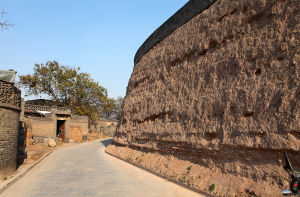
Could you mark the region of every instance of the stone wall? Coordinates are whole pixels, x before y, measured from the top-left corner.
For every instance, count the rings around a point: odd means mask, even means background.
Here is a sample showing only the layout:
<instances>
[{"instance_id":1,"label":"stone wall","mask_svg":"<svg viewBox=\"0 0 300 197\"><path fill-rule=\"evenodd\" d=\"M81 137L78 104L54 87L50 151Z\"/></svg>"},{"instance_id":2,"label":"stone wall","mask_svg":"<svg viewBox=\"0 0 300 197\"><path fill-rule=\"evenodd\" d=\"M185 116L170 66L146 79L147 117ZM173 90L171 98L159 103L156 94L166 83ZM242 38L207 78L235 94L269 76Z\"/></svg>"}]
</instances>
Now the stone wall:
<instances>
[{"instance_id":1,"label":"stone wall","mask_svg":"<svg viewBox=\"0 0 300 197\"><path fill-rule=\"evenodd\" d=\"M15 88L14 84L8 82L0 81L0 178L7 177L15 171L17 166L17 152L18 140L19 120L20 116L21 96L21 91Z\"/></svg>"},{"instance_id":2,"label":"stone wall","mask_svg":"<svg viewBox=\"0 0 300 197\"><path fill-rule=\"evenodd\" d=\"M21 106L21 91L15 87L13 83L11 83L3 81L0 80L0 106L8 107L20 110Z\"/></svg>"},{"instance_id":3,"label":"stone wall","mask_svg":"<svg viewBox=\"0 0 300 197\"><path fill-rule=\"evenodd\" d=\"M300 169L300 77L299 55L300 33L299 1L295 0L280 1L276 0L251 0L233 1L219 0L190 20L153 47L136 61L128 86L122 109L122 116L114 138L114 145L108 147L107 151L122 157L131 150L121 151L124 146L132 150L132 154L125 157L149 169L165 175L198 189L208 191L209 185L216 184L214 195L244 195L251 194L266 196L281 196L280 190L288 187L288 176L282 167L283 150L288 152L295 167ZM151 166L151 162L144 162L143 157L132 158L137 151L145 151L157 153L158 161L166 161L164 165L160 163ZM198 169L199 172L179 170L185 165L183 160L189 164L184 169ZM182 163L176 167L171 161Z\"/></svg>"}]
</instances>

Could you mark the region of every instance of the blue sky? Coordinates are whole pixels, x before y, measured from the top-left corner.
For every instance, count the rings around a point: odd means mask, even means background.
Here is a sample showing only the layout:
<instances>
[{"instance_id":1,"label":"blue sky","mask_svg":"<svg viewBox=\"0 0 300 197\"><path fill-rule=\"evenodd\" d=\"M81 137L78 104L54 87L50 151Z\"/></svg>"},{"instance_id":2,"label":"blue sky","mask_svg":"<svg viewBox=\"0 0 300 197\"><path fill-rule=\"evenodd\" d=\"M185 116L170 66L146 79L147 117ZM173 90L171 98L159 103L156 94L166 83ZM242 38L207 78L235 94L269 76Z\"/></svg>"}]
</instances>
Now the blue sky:
<instances>
[{"instance_id":1,"label":"blue sky","mask_svg":"<svg viewBox=\"0 0 300 197\"><path fill-rule=\"evenodd\" d=\"M8 15L5 17L15 24L12 28L5 30L0 30L0 70L6 70L11 68L18 71L18 74L26 74L33 73L33 68L35 63L44 63L50 60L56 60L61 64L71 66L81 67L81 71L90 73L93 79L107 89L110 97L125 96L127 84L133 69L133 61L136 51L152 32L157 28L186 3L189 0L105 0L26 0L0 0L0 9L4 8Z\"/></svg>"}]
</instances>

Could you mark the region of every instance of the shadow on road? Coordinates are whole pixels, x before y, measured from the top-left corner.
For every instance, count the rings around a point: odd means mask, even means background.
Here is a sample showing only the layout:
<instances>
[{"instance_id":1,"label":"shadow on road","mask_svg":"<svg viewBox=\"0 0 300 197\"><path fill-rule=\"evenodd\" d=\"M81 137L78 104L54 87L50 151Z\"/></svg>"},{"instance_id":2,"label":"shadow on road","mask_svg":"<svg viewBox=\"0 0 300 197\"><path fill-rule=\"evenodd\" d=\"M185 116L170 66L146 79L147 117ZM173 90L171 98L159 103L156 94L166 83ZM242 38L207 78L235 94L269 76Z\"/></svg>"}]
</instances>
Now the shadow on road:
<instances>
[{"instance_id":1,"label":"shadow on road","mask_svg":"<svg viewBox=\"0 0 300 197\"><path fill-rule=\"evenodd\" d=\"M106 139L108 140L104 140L100 142L102 143L104 147L106 147L110 144L112 143L112 139Z\"/></svg>"}]
</instances>

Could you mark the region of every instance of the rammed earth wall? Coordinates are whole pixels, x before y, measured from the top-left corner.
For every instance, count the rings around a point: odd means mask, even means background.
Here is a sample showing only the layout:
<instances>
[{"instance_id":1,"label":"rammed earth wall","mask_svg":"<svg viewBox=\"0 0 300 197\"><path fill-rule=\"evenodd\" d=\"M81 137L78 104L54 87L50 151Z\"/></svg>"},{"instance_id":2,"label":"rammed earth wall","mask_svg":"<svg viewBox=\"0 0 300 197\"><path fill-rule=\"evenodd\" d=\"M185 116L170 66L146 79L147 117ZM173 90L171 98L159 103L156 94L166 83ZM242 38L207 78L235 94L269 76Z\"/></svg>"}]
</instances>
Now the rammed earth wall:
<instances>
[{"instance_id":1,"label":"rammed earth wall","mask_svg":"<svg viewBox=\"0 0 300 197\"><path fill-rule=\"evenodd\" d=\"M13 173L16 169L17 163L17 155L19 120L20 116L21 106L21 92L11 83L0 81L0 178L6 177Z\"/></svg>"},{"instance_id":2,"label":"rammed earth wall","mask_svg":"<svg viewBox=\"0 0 300 197\"><path fill-rule=\"evenodd\" d=\"M134 69L129 82L123 105L122 115L114 139L114 145L109 146L107 151L136 163L146 168L165 175L198 189L207 191L210 185L215 184L214 195L244 195L281 196L280 190L288 187L288 176L282 167L283 152L287 151L295 168L300 168L300 64L299 48L300 44L300 5L298 0L219 0L191 18L185 23L176 24L177 20L169 20L158 29L143 45L136 55ZM189 9L194 9L197 1L191 1L174 16L186 17ZM142 151L151 152L154 157L146 162L146 155L137 153ZM151 165L156 157L161 157L156 164ZM176 31L167 31L177 25ZM161 37L155 41L151 37ZM172 162L183 163L176 166ZM186 167L183 161L189 162ZM209 3L214 1L200 1Z\"/></svg>"}]
</instances>

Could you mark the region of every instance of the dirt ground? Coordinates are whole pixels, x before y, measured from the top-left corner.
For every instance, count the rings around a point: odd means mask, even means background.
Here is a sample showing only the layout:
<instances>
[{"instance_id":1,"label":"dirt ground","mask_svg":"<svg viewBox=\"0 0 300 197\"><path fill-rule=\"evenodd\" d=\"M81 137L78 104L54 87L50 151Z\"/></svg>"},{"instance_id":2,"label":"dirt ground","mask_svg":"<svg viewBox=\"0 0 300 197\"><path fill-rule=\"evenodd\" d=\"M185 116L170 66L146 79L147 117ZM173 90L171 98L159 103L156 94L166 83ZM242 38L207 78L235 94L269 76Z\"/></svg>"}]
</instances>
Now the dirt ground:
<instances>
[{"instance_id":1,"label":"dirt ground","mask_svg":"<svg viewBox=\"0 0 300 197\"><path fill-rule=\"evenodd\" d=\"M56 149L58 148L56 147L45 147L37 145L30 145L30 146L26 148L27 154L27 160L26 158L21 166L24 165L29 164L38 160L47 153Z\"/></svg>"},{"instance_id":2,"label":"dirt ground","mask_svg":"<svg viewBox=\"0 0 300 197\"><path fill-rule=\"evenodd\" d=\"M164 154L160 154L156 152L149 152L141 150L137 150L126 147L117 146L110 144L106 149L107 152L120 158L128 162L164 176L170 179L199 190L217 196L239 196L244 197L261 196L272 197L281 196L281 188L271 185L267 182L257 182L245 177L239 177L222 172L216 168L208 168L189 161L184 159L181 159L173 155ZM288 187L288 181L285 185Z\"/></svg>"}]
</instances>

